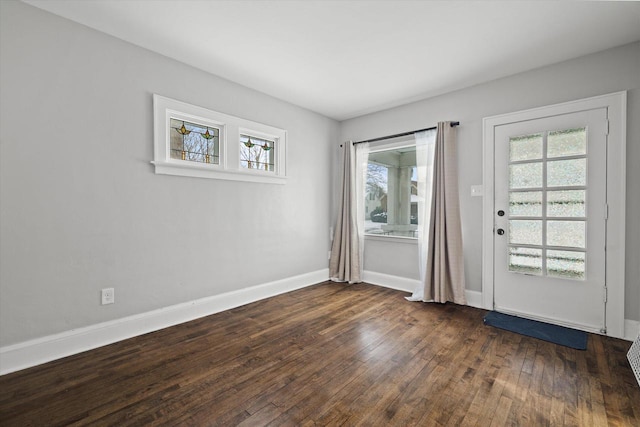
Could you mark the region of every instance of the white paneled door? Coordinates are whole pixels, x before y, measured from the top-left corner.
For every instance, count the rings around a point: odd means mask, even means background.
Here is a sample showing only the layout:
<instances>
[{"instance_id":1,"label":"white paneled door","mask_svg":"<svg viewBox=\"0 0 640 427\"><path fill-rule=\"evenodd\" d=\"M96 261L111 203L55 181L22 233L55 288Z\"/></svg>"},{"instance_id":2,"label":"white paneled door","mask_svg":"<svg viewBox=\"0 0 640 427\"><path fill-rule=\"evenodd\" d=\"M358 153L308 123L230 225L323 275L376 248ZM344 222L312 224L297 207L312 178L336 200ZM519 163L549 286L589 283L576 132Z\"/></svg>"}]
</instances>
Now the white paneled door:
<instances>
[{"instance_id":1,"label":"white paneled door","mask_svg":"<svg viewBox=\"0 0 640 427\"><path fill-rule=\"evenodd\" d=\"M600 331L605 329L606 288L605 284L606 262L605 250L607 206L607 108L588 110L528 120L496 126L494 137L494 308L499 311L516 314L591 331Z\"/></svg>"}]
</instances>

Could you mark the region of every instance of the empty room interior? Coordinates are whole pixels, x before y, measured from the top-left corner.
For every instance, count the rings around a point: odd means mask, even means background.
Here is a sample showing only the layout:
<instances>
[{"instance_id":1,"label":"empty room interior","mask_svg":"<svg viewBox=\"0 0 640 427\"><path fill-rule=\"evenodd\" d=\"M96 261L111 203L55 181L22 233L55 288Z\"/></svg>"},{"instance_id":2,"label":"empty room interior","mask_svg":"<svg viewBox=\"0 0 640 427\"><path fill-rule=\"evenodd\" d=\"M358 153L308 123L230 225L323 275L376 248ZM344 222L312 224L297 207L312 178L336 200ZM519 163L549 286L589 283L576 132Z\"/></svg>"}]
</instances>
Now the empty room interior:
<instances>
[{"instance_id":1,"label":"empty room interior","mask_svg":"<svg viewBox=\"0 0 640 427\"><path fill-rule=\"evenodd\" d=\"M149 0L1 0L0 5L0 426L96 425L240 425L487 426L512 425L639 426L640 415L640 2L491 1Z\"/></svg>"}]
</instances>

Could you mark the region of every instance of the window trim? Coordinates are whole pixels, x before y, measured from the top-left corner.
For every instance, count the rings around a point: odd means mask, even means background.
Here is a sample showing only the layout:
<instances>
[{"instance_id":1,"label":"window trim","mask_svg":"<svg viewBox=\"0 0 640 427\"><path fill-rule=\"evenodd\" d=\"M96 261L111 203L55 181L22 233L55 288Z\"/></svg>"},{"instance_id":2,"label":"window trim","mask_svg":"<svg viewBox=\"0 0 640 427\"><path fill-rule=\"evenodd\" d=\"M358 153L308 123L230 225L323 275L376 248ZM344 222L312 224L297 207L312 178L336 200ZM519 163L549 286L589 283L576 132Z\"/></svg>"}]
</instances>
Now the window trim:
<instances>
[{"instance_id":1,"label":"window trim","mask_svg":"<svg viewBox=\"0 0 640 427\"><path fill-rule=\"evenodd\" d=\"M156 174L228 180L277 184L285 184L287 179L286 170L286 153L287 131L282 129L207 109L169 98L154 93L153 97L154 119L154 159L150 162L154 165ZM219 164L203 163L171 158L170 153L170 118L184 119L200 124L209 125L219 129ZM240 133L258 137L266 137L271 140L275 141L274 171L265 171L243 168L240 163Z\"/></svg>"}]
</instances>

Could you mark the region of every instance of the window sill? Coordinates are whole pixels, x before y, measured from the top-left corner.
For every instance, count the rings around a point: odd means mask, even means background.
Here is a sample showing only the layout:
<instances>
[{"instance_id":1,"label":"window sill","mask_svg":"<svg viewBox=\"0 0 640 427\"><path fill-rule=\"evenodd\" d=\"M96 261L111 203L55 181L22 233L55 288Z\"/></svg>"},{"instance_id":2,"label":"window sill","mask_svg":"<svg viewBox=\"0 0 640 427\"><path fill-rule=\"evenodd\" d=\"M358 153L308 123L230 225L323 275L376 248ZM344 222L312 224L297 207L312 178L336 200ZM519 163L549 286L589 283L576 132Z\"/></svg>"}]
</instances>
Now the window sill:
<instances>
[{"instance_id":1,"label":"window sill","mask_svg":"<svg viewBox=\"0 0 640 427\"><path fill-rule=\"evenodd\" d=\"M161 161L154 161L150 162L155 166L155 173L168 175L215 179L242 181L275 184L286 184L286 176L278 176L271 173L267 173L259 171L252 171L232 170L228 169L224 170L218 165L204 164L182 161L171 162Z\"/></svg>"},{"instance_id":2,"label":"window sill","mask_svg":"<svg viewBox=\"0 0 640 427\"><path fill-rule=\"evenodd\" d=\"M417 245L418 243L418 238L384 235L377 235L365 234L365 241L375 241L406 244Z\"/></svg>"}]
</instances>

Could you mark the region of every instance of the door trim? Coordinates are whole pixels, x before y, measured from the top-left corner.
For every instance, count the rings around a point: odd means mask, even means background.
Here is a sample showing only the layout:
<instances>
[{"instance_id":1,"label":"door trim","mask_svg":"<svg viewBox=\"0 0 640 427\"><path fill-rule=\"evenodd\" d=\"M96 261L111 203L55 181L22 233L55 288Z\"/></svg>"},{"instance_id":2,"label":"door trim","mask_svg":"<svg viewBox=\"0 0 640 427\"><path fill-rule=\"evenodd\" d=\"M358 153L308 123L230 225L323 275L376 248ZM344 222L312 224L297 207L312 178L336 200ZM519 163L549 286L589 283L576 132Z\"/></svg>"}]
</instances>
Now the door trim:
<instances>
[{"instance_id":1,"label":"door trim","mask_svg":"<svg viewBox=\"0 0 640 427\"><path fill-rule=\"evenodd\" d=\"M606 335L624 339L625 273L625 214L626 180L626 120L627 92L623 91L615 93L511 113L483 118L483 178L484 196L483 200L482 261L483 270L482 279L483 307L489 310L494 309L494 147L495 126L599 108L607 108L609 128L607 143L607 192L608 218L606 228L606 275L607 297L605 320L607 327Z\"/></svg>"}]
</instances>

